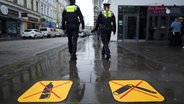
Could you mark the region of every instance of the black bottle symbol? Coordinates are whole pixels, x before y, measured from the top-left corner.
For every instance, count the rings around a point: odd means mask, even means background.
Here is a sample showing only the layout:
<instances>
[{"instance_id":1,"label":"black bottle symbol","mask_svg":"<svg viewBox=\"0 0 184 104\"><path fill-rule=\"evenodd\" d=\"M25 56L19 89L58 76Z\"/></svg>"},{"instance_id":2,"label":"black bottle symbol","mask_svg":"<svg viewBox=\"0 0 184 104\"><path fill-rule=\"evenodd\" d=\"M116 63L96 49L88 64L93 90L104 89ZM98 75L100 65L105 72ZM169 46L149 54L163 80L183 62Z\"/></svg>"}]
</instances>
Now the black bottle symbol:
<instances>
[{"instance_id":1,"label":"black bottle symbol","mask_svg":"<svg viewBox=\"0 0 184 104\"><path fill-rule=\"evenodd\" d=\"M41 97L40 95L40 99L45 99L50 97L52 88L53 88L53 85L51 81L44 89L42 92Z\"/></svg>"}]
</instances>

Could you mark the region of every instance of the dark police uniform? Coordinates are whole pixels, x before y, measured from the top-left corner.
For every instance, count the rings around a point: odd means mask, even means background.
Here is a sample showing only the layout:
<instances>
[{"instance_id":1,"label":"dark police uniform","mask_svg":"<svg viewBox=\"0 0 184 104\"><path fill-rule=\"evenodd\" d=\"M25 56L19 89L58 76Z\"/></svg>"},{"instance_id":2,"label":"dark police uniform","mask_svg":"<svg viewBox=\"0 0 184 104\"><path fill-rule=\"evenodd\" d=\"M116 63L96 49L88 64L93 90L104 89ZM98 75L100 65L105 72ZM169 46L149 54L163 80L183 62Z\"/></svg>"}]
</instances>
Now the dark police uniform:
<instances>
[{"instance_id":1,"label":"dark police uniform","mask_svg":"<svg viewBox=\"0 0 184 104\"><path fill-rule=\"evenodd\" d=\"M69 52L71 55L71 60L76 60L77 58L76 56L77 44L79 29L80 22L82 25L82 29L84 29L84 23L83 16L81 12L79 7L76 5L69 5L65 7L65 9L62 14L62 28L64 31L65 29L68 37L68 42Z\"/></svg>"},{"instance_id":2,"label":"dark police uniform","mask_svg":"<svg viewBox=\"0 0 184 104\"><path fill-rule=\"evenodd\" d=\"M105 55L107 56L106 59L107 59L111 58L109 46L109 42L111 37L111 32L113 31L115 34L116 30L116 23L114 13L111 11L110 10L106 13L105 9L104 11L101 11L97 19L96 26L95 25L95 30L96 32L100 24L101 38L103 44L102 51L102 57L105 57Z\"/></svg>"}]
</instances>

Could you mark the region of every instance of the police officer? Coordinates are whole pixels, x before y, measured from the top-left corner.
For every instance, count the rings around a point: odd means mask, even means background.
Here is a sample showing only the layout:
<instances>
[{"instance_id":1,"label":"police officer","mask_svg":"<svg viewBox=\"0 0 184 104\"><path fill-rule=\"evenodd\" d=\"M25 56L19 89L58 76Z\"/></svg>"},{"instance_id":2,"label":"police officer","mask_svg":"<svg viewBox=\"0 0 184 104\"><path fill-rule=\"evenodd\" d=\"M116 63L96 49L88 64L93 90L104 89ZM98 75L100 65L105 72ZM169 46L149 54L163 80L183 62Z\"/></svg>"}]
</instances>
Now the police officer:
<instances>
[{"instance_id":1,"label":"police officer","mask_svg":"<svg viewBox=\"0 0 184 104\"><path fill-rule=\"evenodd\" d=\"M114 13L111 11L109 9L110 4L109 3L105 3L103 4L104 6L104 10L100 12L100 14L98 16L96 23L96 25L93 31L97 31L100 25L101 37L101 39L103 44L102 51L102 58L104 58L108 60L110 59L108 58L111 58L109 46L109 42L111 37L111 34L112 30L115 35L116 31L116 23Z\"/></svg>"},{"instance_id":2,"label":"police officer","mask_svg":"<svg viewBox=\"0 0 184 104\"><path fill-rule=\"evenodd\" d=\"M80 9L76 4L75 6L75 0L70 0L70 5L67 5L64 10L62 14L62 28L66 33L68 37L68 42L69 52L71 56L71 60L73 61L77 60L76 54L77 48L77 43L79 30L80 22L82 25L82 29L84 29L84 23L83 16Z\"/></svg>"}]
</instances>

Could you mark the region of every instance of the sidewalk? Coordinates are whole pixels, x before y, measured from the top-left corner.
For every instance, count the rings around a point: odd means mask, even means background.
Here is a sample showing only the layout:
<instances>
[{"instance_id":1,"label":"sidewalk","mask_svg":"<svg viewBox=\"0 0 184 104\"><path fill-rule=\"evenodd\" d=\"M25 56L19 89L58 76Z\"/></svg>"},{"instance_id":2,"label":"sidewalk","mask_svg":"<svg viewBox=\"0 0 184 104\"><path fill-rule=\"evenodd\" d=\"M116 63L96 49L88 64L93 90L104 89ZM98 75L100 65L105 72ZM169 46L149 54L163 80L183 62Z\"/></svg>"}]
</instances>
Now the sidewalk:
<instances>
[{"instance_id":1,"label":"sidewalk","mask_svg":"<svg viewBox=\"0 0 184 104\"><path fill-rule=\"evenodd\" d=\"M22 38L20 37L12 37L8 36L10 37L7 36L5 37L0 37L0 41L9 41L10 40L11 41L16 40L20 40Z\"/></svg>"},{"instance_id":2,"label":"sidewalk","mask_svg":"<svg viewBox=\"0 0 184 104\"><path fill-rule=\"evenodd\" d=\"M128 50L133 53L141 56L145 58L153 61L158 63L159 64L164 65L162 66L166 65L168 66L173 65L178 67L178 69L182 69L181 68L184 63L184 59L183 61L184 53L183 55L184 50L183 48L178 46L179 47L172 47L168 46L166 42L160 42L154 41L156 42L151 41L153 42L142 42L138 43L134 42L127 42L121 43L123 44L119 46L127 50Z\"/></svg>"}]
</instances>

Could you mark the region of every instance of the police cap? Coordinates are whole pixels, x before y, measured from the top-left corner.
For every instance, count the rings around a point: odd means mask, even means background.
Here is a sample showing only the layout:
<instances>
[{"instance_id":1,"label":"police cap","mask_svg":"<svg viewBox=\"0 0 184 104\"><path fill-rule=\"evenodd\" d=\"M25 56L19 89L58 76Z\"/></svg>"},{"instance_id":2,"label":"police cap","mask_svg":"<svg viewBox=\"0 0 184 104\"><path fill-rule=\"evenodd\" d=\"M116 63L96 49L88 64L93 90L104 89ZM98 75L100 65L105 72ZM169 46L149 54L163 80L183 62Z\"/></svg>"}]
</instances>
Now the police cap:
<instances>
[{"instance_id":1,"label":"police cap","mask_svg":"<svg viewBox=\"0 0 184 104\"><path fill-rule=\"evenodd\" d=\"M105 3L103 4L105 8L105 6L109 7L111 5L109 3Z\"/></svg>"},{"instance_id":2,"label":"police cap","mask_svg":"<svg viewBox=\"0 0 184 104\"><path fill-rule=\"evenodd\" d=\"M75 3L75 0L69 0L70 2L71 3Z\"/></svg>"}]
</instances>

